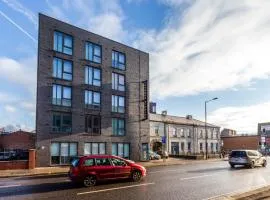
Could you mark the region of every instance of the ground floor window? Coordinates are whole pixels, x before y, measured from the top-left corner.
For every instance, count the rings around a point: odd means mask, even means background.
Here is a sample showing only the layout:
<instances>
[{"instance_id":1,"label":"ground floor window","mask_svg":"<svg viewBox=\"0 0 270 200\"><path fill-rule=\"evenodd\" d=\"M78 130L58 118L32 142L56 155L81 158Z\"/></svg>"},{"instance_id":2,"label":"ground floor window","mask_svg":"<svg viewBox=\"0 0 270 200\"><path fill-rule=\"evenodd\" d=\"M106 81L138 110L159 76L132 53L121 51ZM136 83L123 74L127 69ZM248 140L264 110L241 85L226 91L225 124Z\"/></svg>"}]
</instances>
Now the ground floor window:
<instances>
[{"instance_id":1,"label":"ground floor window","mask_svg":"<svg viewBox=\"0 0 270 200\"><path fill-rule=\"evenodd\" d=\"M179 155L179 142L171 142L171 154L174 155Z\"/></svg>"},{"instance_id":2,"label":"ground floor window","mask_svg":"<svg viewBox=\"0 0 270 200\"><path fill-rule=\"evenodd\" d=\"M200 143L200 150L202 153L203 149L203 143Z\"/></svg>"},{"instance_id":3,"label":"ground floor window","mask_svg":"<svg viewBox=\"0 0 270 200\"><path fill-rule=\"evenodd\" d=\"M51 153L51 163L52 165L63 164L69 164L72 158L76 157L77 155L77 143L59 142L52 142L51 145L50 149Z\"/></svg>"},{"instance_id":4,"label":"ground floor window","mask_svg":"<svg viewBox=\"0 0 270 200\"><path fill-rule=\"evenodd\" d=\"M183 142L181 142L181 151L184 152L185 150L185 143Z\"/></svg>"},{"instance_id":5,"label":"ground floor window","mask_svg":"<svg viewBox=\"0 0 270 200\"><path fill-rule=\"evenodd\" d=\"M112 143L112 155L114 155L129 159L130 155L130 144L128 143Z\"/></svg>"},{"instance_id":6,"label":"ground floor window","mask_svg":"<svg viewBox=\"0 0 270 200\"><path fill-rule=\"evenodd\" d=\"M106 154L106 143L84 143L84 155L91 155Z\"/></svg>"},{"instance_id":7,"label":"ground floor window","mask_svg":"<svg viewBox=\"0 0 270 200\"><path fill-rule=\"evenodd\" d=\"M191 142L188 142L188 150L190 153L191 149Z\"/></svg>"}]
</instances>

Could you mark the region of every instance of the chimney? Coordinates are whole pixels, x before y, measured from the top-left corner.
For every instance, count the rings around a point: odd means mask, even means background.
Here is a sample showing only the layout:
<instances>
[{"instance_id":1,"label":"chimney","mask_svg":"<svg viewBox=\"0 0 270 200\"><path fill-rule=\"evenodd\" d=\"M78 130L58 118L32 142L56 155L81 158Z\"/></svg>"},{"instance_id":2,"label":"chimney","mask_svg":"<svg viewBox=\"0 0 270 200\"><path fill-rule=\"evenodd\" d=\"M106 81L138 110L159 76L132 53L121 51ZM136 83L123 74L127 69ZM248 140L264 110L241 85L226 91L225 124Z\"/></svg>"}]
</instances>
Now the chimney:
<instances>
[{"instance_id":1,"label":"chimney","mask_svg":"<svg viewBox=\"0 0 270 200\"><path fill-rule=\"evenodd\" d=\"M186 118L187 119L191 120L192 119L192 115L187 115Z\"/></svg>"}]
</instances>

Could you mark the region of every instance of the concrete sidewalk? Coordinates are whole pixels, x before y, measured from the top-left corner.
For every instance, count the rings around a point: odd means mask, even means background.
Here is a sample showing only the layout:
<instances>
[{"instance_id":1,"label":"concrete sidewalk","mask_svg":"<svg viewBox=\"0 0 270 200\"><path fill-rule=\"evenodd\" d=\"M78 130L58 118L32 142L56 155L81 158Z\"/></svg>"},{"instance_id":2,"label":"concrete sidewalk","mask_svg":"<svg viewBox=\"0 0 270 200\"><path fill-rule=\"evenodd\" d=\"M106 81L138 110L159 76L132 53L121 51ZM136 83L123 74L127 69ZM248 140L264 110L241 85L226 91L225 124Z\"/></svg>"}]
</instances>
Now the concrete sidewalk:
<instances>
[{"instance_id":1,"label":"concrete sidewalk","mask_svg":"<svg viewBox=\"0 0 270 200\"><path fill-rule=\"evenodd\" d=\"M64 174L68 173L69 169L69 166L60 166L58 167L45 167L32 169L28 170L29 169L9 170L0 170L0 178L9 177L31 176L36 176L53 175L57 175ZM146 167L146 168L158 166L180 165L196 163L201 163L219 161L224 160L226 159L219 159L199 160L190 160L175 158L168 158L164 163L163 159L158 160L154 160L147 162L136 162L139 164Z\"/></svg>"}]
</instances>

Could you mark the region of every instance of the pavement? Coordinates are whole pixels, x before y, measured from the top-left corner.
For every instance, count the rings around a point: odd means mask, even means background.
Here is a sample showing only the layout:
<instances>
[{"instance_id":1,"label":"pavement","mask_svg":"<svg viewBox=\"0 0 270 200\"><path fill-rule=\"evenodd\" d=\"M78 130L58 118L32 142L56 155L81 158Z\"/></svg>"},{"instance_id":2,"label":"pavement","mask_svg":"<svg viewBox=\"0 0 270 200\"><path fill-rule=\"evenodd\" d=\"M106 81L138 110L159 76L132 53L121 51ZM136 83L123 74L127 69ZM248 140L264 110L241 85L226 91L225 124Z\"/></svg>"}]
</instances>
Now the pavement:
<instances>
[{"instance_id":1,"label":"pavement","mask_svg":"<svg viewBox=\"0 0 270 200\"><path fill-rule=\"evenodd\" d=\"M21 199L78 199L82 200L86 199L97 200L118 199L116 200L138 200L194 200L229 199L241 198L240 193L248 191L250 195L252 190L270 184L270 165L265 168L257 167L253 169L249 169L241 167L231 169L226 161L219 160L202 162L198 161L192 161L186 164L161 166L152 166L147 168L147 176L140 182L135 183L128 180L124 180L103 182L92 188L87 188L72 184L65 174L60 174L52 176L34 176L16 177L0 178L0 199L7 200L12 199L16 200ZM248 199L242 196L242 199Z\"/></svg>"},{"instance_id":2,"label":"pavement","mask_svg":"<svg viewBox=\"0 0 270 200\"><path fill-rule=\"evenodd\" d=\"M67 166L62 166L64 167L58 166L60 167L42 167L29 170L28 169L10 170L0 170L0 178L9 177L27 176L48 175L54 175L65 174L69 171L69 167ZM204 160L190 160L175 158L167 158L164 163L163 159L158 160L154 160L147 162L138 162L138 164L139 164L146 167L146 168L150 167L159 166L178 165L189 164L193 163L206 162L220 161L220 159L210 159L206 161Z\"/></svg>"}]
</instances>

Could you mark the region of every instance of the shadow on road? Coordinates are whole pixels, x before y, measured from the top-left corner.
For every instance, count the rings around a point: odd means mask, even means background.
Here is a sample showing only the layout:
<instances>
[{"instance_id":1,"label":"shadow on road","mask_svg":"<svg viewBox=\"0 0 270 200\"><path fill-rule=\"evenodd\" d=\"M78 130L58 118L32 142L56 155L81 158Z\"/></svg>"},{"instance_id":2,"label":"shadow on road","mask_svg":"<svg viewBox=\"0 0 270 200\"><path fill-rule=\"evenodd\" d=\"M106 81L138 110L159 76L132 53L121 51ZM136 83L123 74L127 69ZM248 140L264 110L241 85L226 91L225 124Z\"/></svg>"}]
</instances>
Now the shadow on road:
<instances>
[{"instance_id":1,"label":"shadow on road","mask_svg":"<svg viewBox=\"0 0 270 200\"><path fill-rule=\"evenodd\" d=\"M52 192L59 191L63 191L73 189L80 189L86 188L81 185L83 184L77 184L70 182L58 182L56 183L43 183L31 185L25 185L13 187L5 188L0 188L0 199L6 197L17 197L22 195L39 194ZM99 185L90 189L94 190L101 189L97 186L107 186L113 183L115 188L115 184L128 183L133 183L128 179L124 179L122 180L118 180L102 181L97 184Z\"/></svg>"},{"instance_id":2,"label":"shadow on road","mask_svg":"<svg viewBox=\"0 0 270 200\"><path fill-rule=\"evenodd\" d=\"M68 177L68 173L60 173L62 174L53 175L49 175L33 176L28 176L14 178L17 180L27 180L42 179L57 178Z\"/></svg>"}]
</instances>

